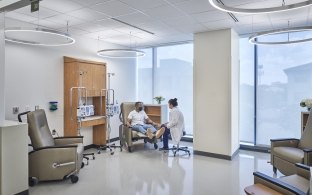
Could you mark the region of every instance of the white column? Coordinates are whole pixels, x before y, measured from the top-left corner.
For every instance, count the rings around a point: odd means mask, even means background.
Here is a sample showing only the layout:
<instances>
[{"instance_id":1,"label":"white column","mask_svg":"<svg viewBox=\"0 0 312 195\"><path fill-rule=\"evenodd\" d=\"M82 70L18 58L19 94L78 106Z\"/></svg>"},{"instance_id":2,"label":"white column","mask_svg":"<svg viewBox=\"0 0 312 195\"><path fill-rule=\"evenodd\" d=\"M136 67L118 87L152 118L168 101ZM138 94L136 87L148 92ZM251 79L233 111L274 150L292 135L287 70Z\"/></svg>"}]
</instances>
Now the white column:
<instances>
[{"instance_id":1,"label":"white column","mask_svg":"<svg viewBox=\"0 0 312 195\"><path fill-rule=\"evenodd\" d=\"M5 12L0 13L0 126L4 123L5 115L5 49L4 30L4 22L5 18L4 13Z\"/></svg>"},{"instance_id":2,"label":"white column","mask_svg":"<svg viewBox=\"0 0 312 195\"><path fill-rule=\"evenodd\" d=\"M239 148L239 127L238 120L239 114L238 110L239 106L239 48L238 35L231 29L213 31L194 34L194 41L194 149L195 153L220 158L228 159L230 160Z\"/></svg>"}]
</instances>

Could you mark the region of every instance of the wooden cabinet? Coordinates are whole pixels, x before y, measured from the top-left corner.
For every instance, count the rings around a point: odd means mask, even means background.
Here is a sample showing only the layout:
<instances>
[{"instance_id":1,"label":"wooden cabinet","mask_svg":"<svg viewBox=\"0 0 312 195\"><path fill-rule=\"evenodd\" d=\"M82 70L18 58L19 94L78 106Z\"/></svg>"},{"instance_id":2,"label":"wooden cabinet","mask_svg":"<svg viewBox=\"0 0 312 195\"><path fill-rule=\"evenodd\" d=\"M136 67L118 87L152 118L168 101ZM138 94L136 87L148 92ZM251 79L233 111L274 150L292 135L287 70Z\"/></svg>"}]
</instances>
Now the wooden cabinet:
<instances>
[{"instance_id":1,"label":"wooden cabinet","mask_svg":"<svg viewBox=\"0 0 312 195\"><path fill-rule=\"evenodd\" d=\"M70 97L70 91L72 87L85 87L87 91L87 102L94 105L95 115L82 120L81 127L93 127L93 144L102 145L106 145L106 127L104 115L105 115L105 98L106 97L101 97L101 88L102 89L106 88L106 64L101 62L96 62L72 58L68 57L64 57L64 136L74 136L78 135L78 125L76 113L77 113L78 99L78 91L73 89L72 100L71 102ZM101 102L101 98L102 98L102 105ZM85 94L80 94L83 96Z\"/></svg>"},{"instance_id":2,"label":"wooden cabinet","mask_svg":"<svg viewBox=\"0 0 312 195\"><path fill-rule=\"evenodd\" d=\"M157 123L162 124L168 122L168 106L166 105L148 104L146 105L144 105L144 109L149 118L153 121Z\"/></svg>"},{"instance_id":3,"label":"wooden cabinet","mask_svg":"<svg viewBox=\"0 0 312 195\"><path fill-rule=\"evenodd\" d=\"M306 126L309 114L309 112L305 111L303 112L301 112L301 133L303 133L305 126Z\"/></svg>"}]
</instances>

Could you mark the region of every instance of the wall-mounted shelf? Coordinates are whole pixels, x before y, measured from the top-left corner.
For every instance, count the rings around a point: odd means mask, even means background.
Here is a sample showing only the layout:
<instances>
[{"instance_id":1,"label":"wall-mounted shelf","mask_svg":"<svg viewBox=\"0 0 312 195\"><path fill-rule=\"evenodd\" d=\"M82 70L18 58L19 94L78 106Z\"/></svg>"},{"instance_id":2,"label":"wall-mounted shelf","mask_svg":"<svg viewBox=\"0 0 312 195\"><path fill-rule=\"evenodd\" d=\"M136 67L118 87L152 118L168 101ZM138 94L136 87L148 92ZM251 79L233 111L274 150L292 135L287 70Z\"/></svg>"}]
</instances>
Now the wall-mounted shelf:
<instances>
[{"instance_id":1,"label":"wall-mounted shelf","mask_svg":"<svg viewBox=\"0 0 312 195\"><path fill-rule=\"evenodd\" d=\"M162 124L166 122L168 122L168 112L167 105L150 104L146 104L145 106L144 104L144 109L149 118L153 121L157 123Z\"/></svg>"},{"instance_id":2,"label":"wall-mounted shelf","mask_svg":"<svg viewBox=\"0 0 312 195\"><path fill-rule=\"evenodd\" d=\"M104 125L105 123L105 117L101 116L90 116L92 117L87 117L81 120L81 126L83 127L87 127L99 125Z\"/></svg>"}]
</instances>

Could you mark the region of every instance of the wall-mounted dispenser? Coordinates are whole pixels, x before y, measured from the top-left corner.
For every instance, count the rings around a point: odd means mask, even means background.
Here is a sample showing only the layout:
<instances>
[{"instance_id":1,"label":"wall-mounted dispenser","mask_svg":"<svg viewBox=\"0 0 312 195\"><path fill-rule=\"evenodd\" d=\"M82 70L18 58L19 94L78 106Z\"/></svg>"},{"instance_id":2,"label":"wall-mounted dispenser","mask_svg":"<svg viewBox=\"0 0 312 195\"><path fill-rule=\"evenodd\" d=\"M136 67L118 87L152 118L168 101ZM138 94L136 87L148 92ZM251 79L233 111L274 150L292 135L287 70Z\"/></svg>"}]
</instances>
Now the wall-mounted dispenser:
<instances>
[{"instance_id":1,"label":"wall-mounted dispenser","mask_svg":"<svg viewBox=\"0 0 312 195\"><path fill-rule=\"evenodd\" d=\"M58 109L58 102L56 101L50 101L49 104L49 109L50 111L54 111Z\"/></svg>"}]
</instances>

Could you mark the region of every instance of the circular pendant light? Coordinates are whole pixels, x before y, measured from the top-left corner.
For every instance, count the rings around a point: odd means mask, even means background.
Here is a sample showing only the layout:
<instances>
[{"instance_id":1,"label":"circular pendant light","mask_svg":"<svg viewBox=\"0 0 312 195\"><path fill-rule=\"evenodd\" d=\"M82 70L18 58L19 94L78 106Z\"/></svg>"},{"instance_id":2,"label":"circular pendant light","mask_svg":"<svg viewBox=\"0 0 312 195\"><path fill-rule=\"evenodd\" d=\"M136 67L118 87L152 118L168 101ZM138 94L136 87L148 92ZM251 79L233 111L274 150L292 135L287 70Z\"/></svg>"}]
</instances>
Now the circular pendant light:
<instances>
[{"instance_id":1,"label":"circular pendant light","mask_svg":"<svg viewBox=\"0 0 312 195\"><path fill-rule=\"evenodd\" d=\"M145 56L145 52L139 50L131 49L105 49L97 51L97 55L102 57L111 58L134 58L141 57Z\"/></svg>"},{"instance_id":2,"label":"circular pendant light","mask_svg":"<svg viewBox=\"0 0 312 195\"><path fill-rule=\"evenodd\" d=\"M305 27L298 27L288 28L276 30L267 31L258 33L255 34L250 37L249 38L249 42L253 44L264 45L274 45L289 44L300 43L305 42L312 41L312 38L307 38L296 40L292 40L292 41L288 39L287 41L258 41L258 39L257 38L265 36L273 35L278 34L290 33L297 32L312 31L312 26L309 26Z\"/></svg>"},{"instance_id":3,"label":"circular pendant light","mask_svg":"<svg viewBox=\"0 0 312 195\"><path fill-rule=\"evenodd\" d=\"M21 28L17 27L15 28L6 28L5 31L5 40L11 42L22 44L30 45L45 46L59 46L70 45L75 43L75 39L70 36L69 34L54 30L42 28Z\"/></svg>"},{"instance_id":4,"label":"circular pendant light","mask_svg":"<svg viewBox=\"0 0 312 195\"><path fill-rule=\"evenodd\" d=\"M259 8L252 9L246 8L240 8L228 6L223 4L222 1L218 0L209 0L210 4L217 9L221 10L221 11L234 13L243 14L255 14L270 13L286 11L290 10L297 9L305 7L312 5L312 0L305 1L297 3L289 4L290 5L285 5L283 0L283 5L275 7Z\"/></svg>"}]
</instances>

